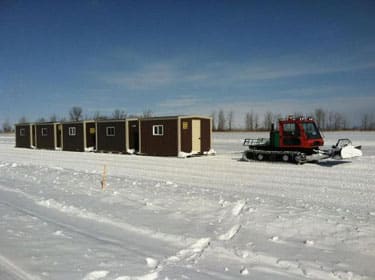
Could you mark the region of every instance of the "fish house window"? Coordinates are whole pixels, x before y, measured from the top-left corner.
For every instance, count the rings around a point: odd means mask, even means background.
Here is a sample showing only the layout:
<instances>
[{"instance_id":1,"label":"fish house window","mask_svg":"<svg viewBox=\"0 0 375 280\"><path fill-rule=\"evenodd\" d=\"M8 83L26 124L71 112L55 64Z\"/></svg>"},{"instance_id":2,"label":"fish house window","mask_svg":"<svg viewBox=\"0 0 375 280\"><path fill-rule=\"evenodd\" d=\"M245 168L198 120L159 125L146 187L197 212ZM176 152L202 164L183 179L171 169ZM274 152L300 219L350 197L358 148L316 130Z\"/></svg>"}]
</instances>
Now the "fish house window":
<instances>
[{"instance_id":1,"label":"fish house window","mask_svg":"<svg viewBox=\"0 0 375 280\"><path fill-rule=\"evenodd\" d=\"M115 127L106 127L106 136L115 136Z\"/></svg>"},{"instance_id":2,"label":"fish house window","mask_svg":"<svg viewBox=\"0 0 375 280\"><path fill-rule=\"evenodd\" d=\"M20 130L20 136L25 136L25 130L26 129L22 128Z\"/></svg>"},{"instance_id":3,"label":"fish house window","mask_svg":"<svg viewBox=\"0 0 375 280\"><path fill-rule=\"evenodd\" d=\"M48 135L47 130L47 128L41 128L41 135L43 136L47 136Z\"/></svg>"},{"instance_id":4,"label":"fish house window","mask_svg":"<svg viewBox=\"0 0 375 280\"><path fill-rule=\"evenodd\" d=\"M70 136L76 136L76 127L69 127L69 133L68 131L69 135Z\"/></svg>"},{"instance_id":5,"label":"fish house window","mask_svg":"<svg viewBox=\"0 0 375 280\"><path fill-rule=\"evenodd\" d=\"M154 125L153 128L153 136L163 136L164 134L164 125Z\"/></svg>"}]
</instances>

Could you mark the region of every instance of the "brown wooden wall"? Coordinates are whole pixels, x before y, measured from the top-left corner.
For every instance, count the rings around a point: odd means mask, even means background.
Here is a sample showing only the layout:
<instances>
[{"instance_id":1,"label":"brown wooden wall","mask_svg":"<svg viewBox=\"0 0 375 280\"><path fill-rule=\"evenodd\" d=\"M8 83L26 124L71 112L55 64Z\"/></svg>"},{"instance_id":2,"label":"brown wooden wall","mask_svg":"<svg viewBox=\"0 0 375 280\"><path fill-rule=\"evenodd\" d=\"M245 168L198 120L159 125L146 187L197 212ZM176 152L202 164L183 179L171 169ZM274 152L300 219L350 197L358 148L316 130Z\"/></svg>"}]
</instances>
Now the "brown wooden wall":
<instances>
[{"instance_id":1,"label":"brown wooden wall","mask_svg":"<svg viewBox=\"0 0 375 280\"><path fill-rule=\"evenodd\" d=\"M161 119L157 120L140 120L141 130L141 153L144 154L156 156L178 156L178 141L177 137L178 133L177 123L178 123L177 119ZM153 136L153 125L164 125L164 136Z\"/></svg>"},{"instance_id":2,"label":"brown wooden wall","mask_svg":"<svg viewBox=\"0 0 375 280\"><path fill-rule=\"evenodd\" d=\"M84 151L84 138L83 123L63 123L62 126L63 146L63 150L66 151L80 151L80 152ZM69 128L71 127L75 127L76 129L76 135L74 136L69 136Z\"/></svg>"},{"instance_id":3,"label":"brown wooden wall","mask_svg":"<svg viewBox=\"0 0 375 280\"><path fill-rule=\"evenodd\" d=\"M37 123L36 128L37 148L46 149L55 149L54 136L54 124L38 124ZM42 128L47 128L47 136L42 136L41 132L42 130Z\"/></svg>"},{"instance_id":4,"label":"brown wooden wall","mask_svg":"<svg viewBox=\"0 0 375 280\"><path fill-rule=\"evenodd\" d=\"M16 147L30 148L31 147L30 138L30 133L32 133L30 130L30 125L28 124L24 124L26 125L17 125L16 128ZM20 130L23 129L24 129L25 132L23 137L20 134Z\"/></svg>"},{"instance_id":5,"label":"brown wooden wall","mask_svg":"<svg viewBox=\"0 0 375 280\"><path fill-rule=\"evenodd\" d=\"M211 132L212 134L211 127L211 119L201 119L201 151L204 152L208 152L211 148Z\"/></svg>"},{"instance_id":6,"label":"brown wooden wall","mask_svg":"<svg viewBox=\"0 0 375 280\"><path fill-rule=\"evenodd\" d=\"M97 122L97 150L104 152L119 152L123 153L127 152L126 145L125 121L118 122L112 121L106 122ZM115 136L106 136L106 127L115 127Z\"/></svg>"}]
</instances>

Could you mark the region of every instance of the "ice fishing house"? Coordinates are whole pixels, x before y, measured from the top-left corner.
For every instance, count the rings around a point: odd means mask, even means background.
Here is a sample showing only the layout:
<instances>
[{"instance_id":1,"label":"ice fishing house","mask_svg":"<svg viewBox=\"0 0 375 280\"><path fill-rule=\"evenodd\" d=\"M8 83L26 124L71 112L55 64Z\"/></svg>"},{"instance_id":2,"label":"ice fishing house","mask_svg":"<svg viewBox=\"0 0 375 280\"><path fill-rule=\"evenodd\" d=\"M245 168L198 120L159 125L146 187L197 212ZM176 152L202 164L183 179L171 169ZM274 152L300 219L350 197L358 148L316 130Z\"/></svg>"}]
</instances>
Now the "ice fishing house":
<instances>
[{"instance_id":1,"label":"ice fishing house","mask_svg":"<svg viewBox=\"0 0 375 280\"><path fill-rule=\"evenodd\" d=\"M79 152L88 151L94 151L96 148L96 121L84 121L82 122L66 122L62 123L62 149L65 151L81 151Z\"/></svg>"},{"instance_id":2,"label":"ice fishing house","mask_svg":"<svg viewBox=\"0 0 375 280\"><path fill-rule=\"evenodd\" d=\"M21 124L16 124L15 129L16 127L16 147L29 148L35 147L36 145L36 141L35 133L36 133L34 124L27 123L23 123Z\"/></svg>"},{"instance_id":3,"label":"ice fishing house","mask_svg":"<svg viewBox=\"0 0 375 280\"><path fill-rule=\"evenodd\" d=\"M61 123L49 122L45 122L47 123L37 123L35 124L36 144L36 148L41 149L60 149L62 145L62 139L61 135L62 131L62 127Z\"/></svg>"},{"instance_id":4,"label":"ice fishing house","mask_svg":"<svg viewBox=\"0 0 375 280\"><path fill-rule=\"evenodd\" d=\"M96 122L96 131L97 135L96 144L96 150L99 152L131 153L137 152L138 144L138 119L124 119L122 120L102 120Z\"/></svg>"}]
</instances>

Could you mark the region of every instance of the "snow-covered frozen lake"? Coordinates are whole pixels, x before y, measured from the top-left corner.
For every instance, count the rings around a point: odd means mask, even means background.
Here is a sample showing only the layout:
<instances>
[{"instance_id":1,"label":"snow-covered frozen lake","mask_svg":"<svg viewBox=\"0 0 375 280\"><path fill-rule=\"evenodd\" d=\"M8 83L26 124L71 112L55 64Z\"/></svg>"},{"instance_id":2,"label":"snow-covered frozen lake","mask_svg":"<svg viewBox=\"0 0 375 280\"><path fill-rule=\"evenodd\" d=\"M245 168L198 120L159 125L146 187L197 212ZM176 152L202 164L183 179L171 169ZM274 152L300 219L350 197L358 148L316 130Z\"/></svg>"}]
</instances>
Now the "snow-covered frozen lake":
<instances>
[{"instance_id":1,"label":"snow-covered frozen lake","mask_svg":"<svg viewBox=\"0 0 375 280\"><path fill-rule=\"evenodd\" d=\"M363 157L344 162L330 161L324 163L298 165L282 163L256 162L243 162L239 160L243 149L241 139L248 137L268 136L260 133L214 133L213 142L217 155L187 159L20 149L14 148L14 136L0 135L0 280L73 279L149 280L157 279L375 279L375 132L338 132L326 134L326 145L333 145L338 138L351 138L354 144L363 146ZM100 188L104 166L107 170L106 189Z\"/></svg>"}]
</instances>

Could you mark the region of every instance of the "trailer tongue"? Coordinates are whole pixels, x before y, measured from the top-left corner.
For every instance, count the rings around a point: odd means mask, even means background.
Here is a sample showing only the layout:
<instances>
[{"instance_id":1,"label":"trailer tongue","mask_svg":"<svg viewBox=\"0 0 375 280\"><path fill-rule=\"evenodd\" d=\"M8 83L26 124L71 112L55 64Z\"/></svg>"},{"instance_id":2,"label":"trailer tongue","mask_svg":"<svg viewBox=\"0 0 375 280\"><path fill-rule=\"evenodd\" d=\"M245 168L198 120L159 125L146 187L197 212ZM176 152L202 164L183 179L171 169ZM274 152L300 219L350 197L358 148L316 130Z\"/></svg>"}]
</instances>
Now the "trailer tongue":
<instances>
[{"instance_id":1,"label":"trailer tongue","mask_svg":"<svg viewBox=\"0 0 375 280\"><path fill-rule=\"evenodd\" d=\"M294 118L290 117L284 120L279 120L278 130L275 130L273 125L270 134L270 138L245 139L242 145L250 147L243 154L243 160L259 160L294 162L300 164L308 162L314 162L332 158L337 160L346 159L362 156L361 146L353 146L349 139L339 139L335 146L329 149L319 149L324 145L324 141L318 128L312 118Z\"/></svg>"}]
</instances>

